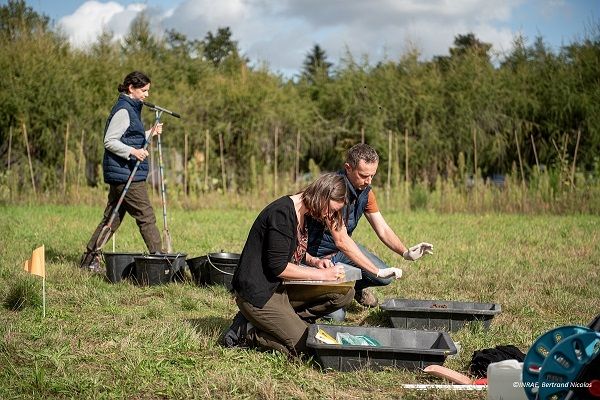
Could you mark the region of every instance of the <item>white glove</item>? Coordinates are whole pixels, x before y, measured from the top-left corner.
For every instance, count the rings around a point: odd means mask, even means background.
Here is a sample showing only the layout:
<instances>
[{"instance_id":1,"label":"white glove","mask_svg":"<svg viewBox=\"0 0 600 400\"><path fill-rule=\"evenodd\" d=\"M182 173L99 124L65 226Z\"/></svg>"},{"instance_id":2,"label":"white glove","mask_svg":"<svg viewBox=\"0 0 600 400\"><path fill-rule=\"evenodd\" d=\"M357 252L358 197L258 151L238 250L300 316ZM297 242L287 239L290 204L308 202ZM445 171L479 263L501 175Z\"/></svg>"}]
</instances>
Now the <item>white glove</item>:
<instances>
[{"instance_id":1,"label":"white glove","mask_svg":"<svg viewBox=\"0 0 600 400\"><path fill-rule=\"evenodd\" d=\"M433 245L428 243L423 242L411 247L406 251L402 255L404 259L410 261L414 261L420 258L425 254L433 254Z\"/></svg>"},{"instance_id":2,"label":"white glove","mask_svg":"<svg viewBox=\"0 0 600 400\"><path fill-rule=\"evenodd\" d=\"M401 278L403 271L399 268L391 267L393 268L385 268L379 269L377 273L377 277L384 278L388 278L394 276L396 280L397 279Z\"/></svg>"}]
</instances>

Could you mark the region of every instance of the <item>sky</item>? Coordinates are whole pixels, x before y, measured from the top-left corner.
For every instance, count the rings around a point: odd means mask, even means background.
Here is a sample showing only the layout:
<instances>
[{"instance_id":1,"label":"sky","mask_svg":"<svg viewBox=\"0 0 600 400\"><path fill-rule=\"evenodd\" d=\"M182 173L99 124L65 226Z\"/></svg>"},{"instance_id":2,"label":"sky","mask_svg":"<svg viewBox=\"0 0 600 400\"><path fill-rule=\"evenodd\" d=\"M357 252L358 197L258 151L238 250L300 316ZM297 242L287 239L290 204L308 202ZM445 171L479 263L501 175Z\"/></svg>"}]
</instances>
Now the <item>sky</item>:
<instances>
[{"instance_id":1,"label":"sky","mask_svg":"<svg viewBox=\"0 0 600 400\"><path fill-rule=\"evenodd\" d=\"M103 30L111 30L117 41L128 32L130 22L143 10L148 15L153 31L158 35L171 28L184 34L190 39L203 39L209 31L215 33L219 27L230 27L239 49L255 65L265 65L272 71L290 77L298 74L307 55L316 43L324 49L329 61L337 65L349 52L355 60L367 60L371 66L382 60L398 60L411 49L418 49L422 60L427 60L436 55L447 55L456 35L472 32L481 40L493 44L492 50L500 56L510 52L514 38L522 34L530 45L540 35L552 50L557 51L562 46L581 39L591 32L597 37L600 29L600 0L137 0L26 0L27 4L36 11L50 17L56 29L60 29L75 47L84 48L90 45ZM0 0L0 4L6 5L7 0Z\"/></svg>"}]
</instances>

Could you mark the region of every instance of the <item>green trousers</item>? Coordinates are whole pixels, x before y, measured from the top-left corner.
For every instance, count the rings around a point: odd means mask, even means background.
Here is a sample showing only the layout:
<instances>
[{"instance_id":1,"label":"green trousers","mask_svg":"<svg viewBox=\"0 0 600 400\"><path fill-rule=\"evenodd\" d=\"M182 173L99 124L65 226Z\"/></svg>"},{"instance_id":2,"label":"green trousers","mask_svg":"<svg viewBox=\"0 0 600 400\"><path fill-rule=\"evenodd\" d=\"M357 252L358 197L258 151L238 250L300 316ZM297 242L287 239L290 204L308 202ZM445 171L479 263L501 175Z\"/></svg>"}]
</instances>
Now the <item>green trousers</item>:
<instances>
[{"instance_id":1,"label":"green trousers","mask_svg":"<svg viewBox=\"0 0 600 400\"><path fill-rule=\"evenodd\" d=\"M258 308L236 295L236 302L241 312L254 326L247 334L247 344L262 350L276 350L289 355L298 356L302 354L312 355L306 345L309 323L338 309L345 307L351 303L354 297L354 287L348 286L340 290L335 289L330 291L322 290L327 286L314 287L306 285L285 285L281 284L263 308Z\"/></svg>"}]
</instances>

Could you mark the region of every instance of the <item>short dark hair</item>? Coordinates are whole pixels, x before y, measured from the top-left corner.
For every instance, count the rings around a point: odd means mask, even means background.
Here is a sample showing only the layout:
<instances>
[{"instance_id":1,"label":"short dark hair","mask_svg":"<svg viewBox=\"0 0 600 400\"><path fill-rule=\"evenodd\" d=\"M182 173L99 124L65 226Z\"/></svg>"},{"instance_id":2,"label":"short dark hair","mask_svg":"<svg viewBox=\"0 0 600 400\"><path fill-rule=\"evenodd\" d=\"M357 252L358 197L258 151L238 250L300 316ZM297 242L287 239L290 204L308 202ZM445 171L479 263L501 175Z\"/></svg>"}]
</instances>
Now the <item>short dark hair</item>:
<instances>
[{"instance_id":1,"label":"short dark hair","mask_svg":"<svg viewBox=\"0 0 600 400\"><path fill-rule=\"evenodd\" d=\"M301 193L302 200L307 209L309 215L314 218L319 220L337 230L342 226L343 221L341 209L334 213L329 221L322 220L322 210L329 210L329 201L333 201L347 203L347 188L345 180L342 176L331 172L322 175L304 189Z\"/></svg>"},{"instance_id":2,"label":"short dark hair","mask_svg":"<svg viewBox=\"0 0 600 400\"><path fill-rule=\"evenodd\" d=\"M137 89L145 86L151 82L150 78L146 75L139 71L133 71L127 75L124 79L122 84L119 84L118 89L119 93L128 93L128 89L130 85Z\"/></svg>"},{"instance_id":3,"label":"short dark hair","mask_svg":"<svg viewBox=\"0 0 600 400\"><path fill-rule=\"evenodd\" d=\"M360 143L355 145L348 150L346 157L346 161L352 168L356 168L361 160L362 160L369 164L375 163L379 161L379 157L376 151L370 146L364 143Z\"/></svg>"}]
</instances>

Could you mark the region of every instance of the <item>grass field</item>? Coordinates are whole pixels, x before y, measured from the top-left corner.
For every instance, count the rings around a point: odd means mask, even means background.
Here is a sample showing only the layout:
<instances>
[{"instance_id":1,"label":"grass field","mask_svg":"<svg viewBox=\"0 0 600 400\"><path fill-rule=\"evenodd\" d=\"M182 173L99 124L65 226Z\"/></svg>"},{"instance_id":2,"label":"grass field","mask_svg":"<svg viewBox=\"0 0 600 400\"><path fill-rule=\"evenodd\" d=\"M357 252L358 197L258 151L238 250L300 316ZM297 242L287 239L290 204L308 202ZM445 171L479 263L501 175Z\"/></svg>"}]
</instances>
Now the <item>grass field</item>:
<instances>
[{"instance_id":1,"label":"grass field","mask_svg":"<svg viewBox=\"0 0 600 400\"><path fill-rule=\"evenodd\" d=\"M4 206L0 208L0 299L5 304L0 310L0 399L91 398L161 399L166 398L282 398L445 398L449 399L486 398L486 392L412 392L401 389L400 384L436 382L424 374L396 370L343 373L319 370L312 362L291 361L279 354L222 348L215 343L237 310L234 302L223 287L199 287L189 282L140 288L129 283L109 284L100 276L82 272L76 266L87 239L99 221L101 210L98 206ZM587 324L600 310L600 217L587 215L563 216L480 215L384 212L385 217L409 246L425 240L434 244L436 254L410 264L386 249L362 220L354 239L375 251L385 261L404 270L404 278L386 287L375 290L380 300L387 298L436 299L499 303L503 309L486 332L477 323L451 335L462 349L458 357L448 359L445 365L465 373L474 350L512 343L525 352L538 336L553 327L568 324ZM169 211L169 224L175 250L193 257L222 250L240 252L257 210L214 210L186 211L182 209ZM22 272L22 262L42 243L46 246L47 274L47 315L44 319L37 295L41 290L41 279ZM117 233L116 251L145 251L134 221L129 217ZM347 324L391 326L385 315L380 309L365 310L355 305L349 311ZM16 311L6 307L16 290L32 286L35 290L25 297L32 304Z\"/></svg>"}]
</instances>

